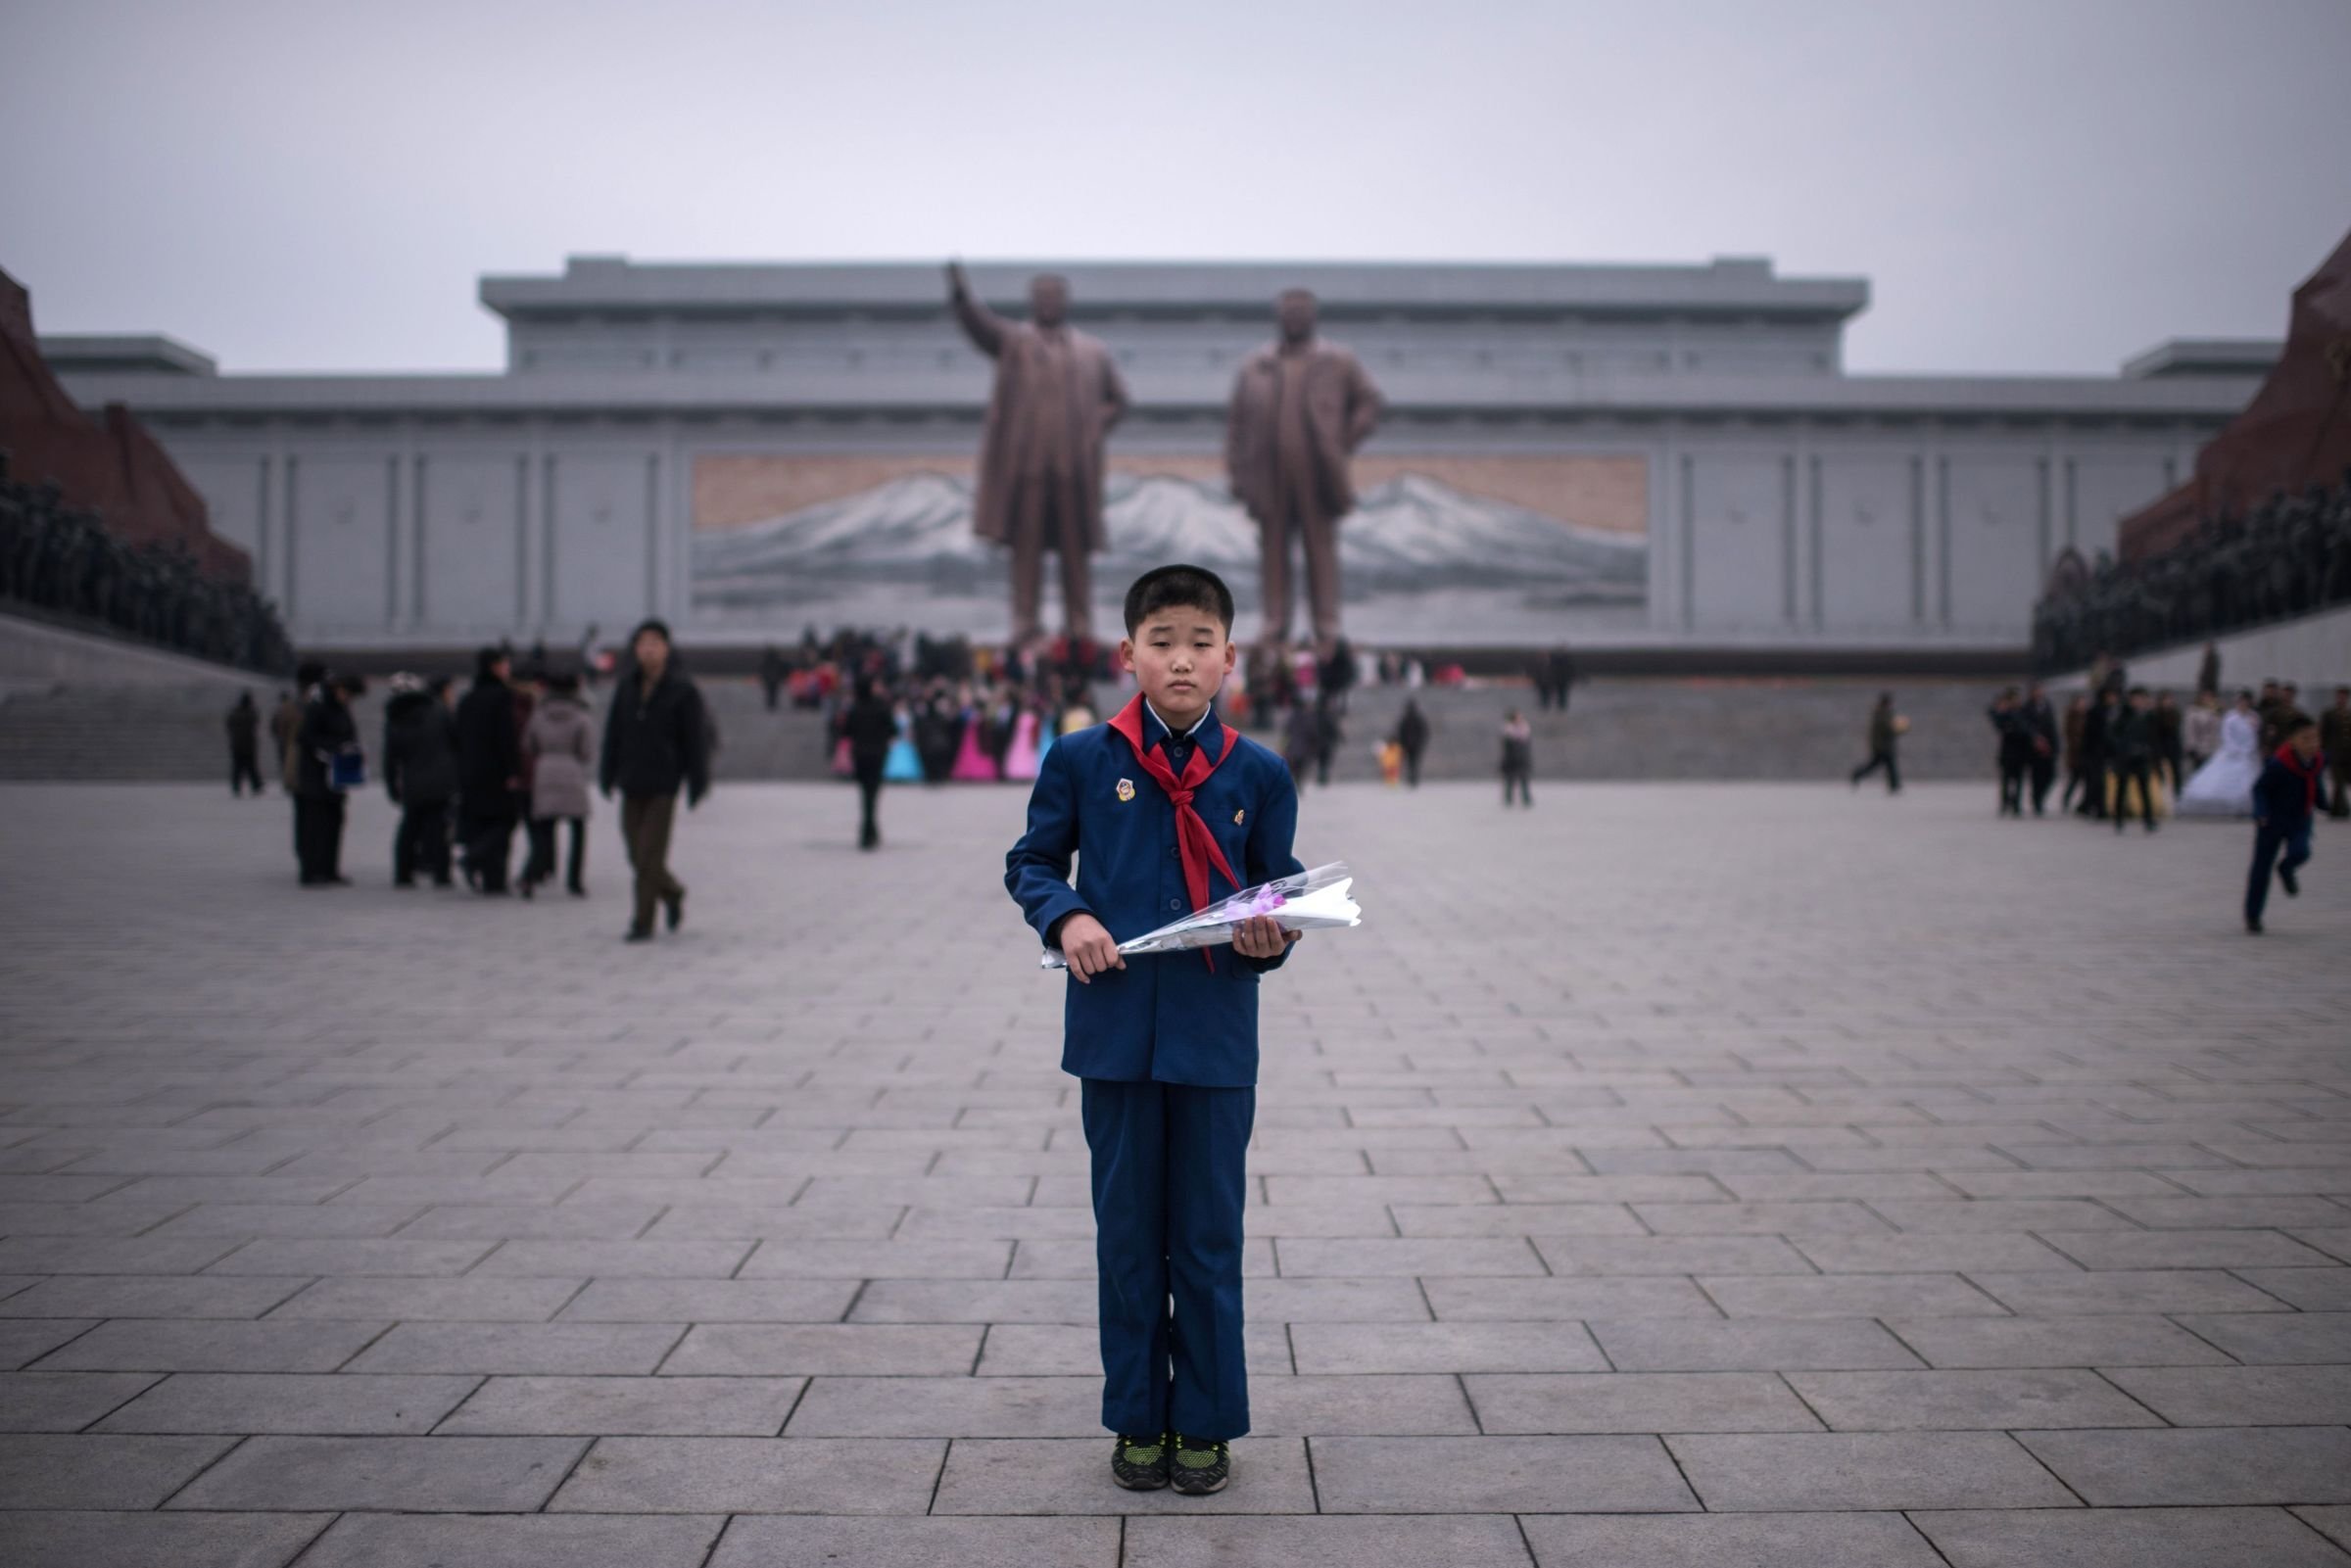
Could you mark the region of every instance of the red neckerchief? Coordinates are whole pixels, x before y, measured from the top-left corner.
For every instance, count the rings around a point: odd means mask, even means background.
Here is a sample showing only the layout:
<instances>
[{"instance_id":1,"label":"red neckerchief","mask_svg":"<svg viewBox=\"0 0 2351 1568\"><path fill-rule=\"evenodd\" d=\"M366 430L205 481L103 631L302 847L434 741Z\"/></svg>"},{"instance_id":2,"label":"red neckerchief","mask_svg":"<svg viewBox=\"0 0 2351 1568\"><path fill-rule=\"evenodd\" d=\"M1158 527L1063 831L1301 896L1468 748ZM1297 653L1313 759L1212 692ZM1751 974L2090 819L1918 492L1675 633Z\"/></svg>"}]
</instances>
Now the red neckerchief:
<instances>
[{"instance_id":1,"label":"red neckerchief","mask_svg":"<svg viewBox=\"0 0 2351 1568\"><path fill-rule=\"evenodd\" d=\"M2288 743L2279 745L2274 755L2275 759L2287 770L2303 780L2306 787L2308 808L2315 812L2318 803L2319 782L2324 763L2323 753L2313 758L2308 764L2304 764Z\"/></svg>"},{"instance_id":2,"label":"red neckerchief","mask_svg":"<svg viewBox=\"0 0 2351 1568\"><path fill-rule=\"evenodd\" d=\"M1229 726L1223 726L1224 747L1214 761L1209 759L1205 745L1195 745L1179 780L1159 749L1148 746L1144 740L1143 699L1139 693L1109 721L1109 727L1128 741L1143 771L1157 784L1176 808L1178 855L1186 887L1194 913L1208 906L1211 867L1223 875L1236 893L1241 886L1204 820L1192 804L1197 789L1232 751L1239 735ZM1203 956L1214 971L1213 955L1203 948Z\"/></svg>"}]
</instances>

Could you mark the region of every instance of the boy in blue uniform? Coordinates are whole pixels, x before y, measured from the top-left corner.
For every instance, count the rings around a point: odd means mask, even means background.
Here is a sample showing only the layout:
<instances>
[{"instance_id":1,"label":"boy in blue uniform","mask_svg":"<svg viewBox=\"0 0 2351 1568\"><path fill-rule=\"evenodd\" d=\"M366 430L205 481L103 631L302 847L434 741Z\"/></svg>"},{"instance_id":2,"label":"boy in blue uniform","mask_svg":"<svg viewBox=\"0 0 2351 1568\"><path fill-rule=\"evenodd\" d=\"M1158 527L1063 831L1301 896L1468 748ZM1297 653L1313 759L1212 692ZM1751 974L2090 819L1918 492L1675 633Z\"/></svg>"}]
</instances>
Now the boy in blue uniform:
<instances>
[{"instance_id":1,"label":"boy in blue uniform","mask_svg":"<svg viewBox=\"0 0 2351 1568\"><path fill-rule=\"evenodd\" d=\"M2288 720L2283 741L2266 762L2253 790L2257 831L2244 906L2244 917L2248 932L2261 934L2273 869L2289 897L2300 892L2296 873L2311 857L2311 834L2326 766L2316 720L2298 713Z\"/></svg>"},{"instance_id":2,"label":"boy in blue uniform","mask_svg":"<svg viewBox=\"0 0 2351 1568\"><path fill-rule=\"evenodd\" d=\"M1104 1424L1114 1432L1113 1479L1128 1489L1216 1493L1229 1479L1229 1442L1248 1431L1241 1277L1245 1154L1254 1117L1259 981L1297 940L1267 916L1246 923L1230 947L1122 959L1116 945L1244 887L1304 870L1292 851L1297 794L1282 759L1220 723L1213 700L1234 665L1232 595L1213 572L1176 564L1146 572L1127 593L1123 655L1137 675L1141 692L1111 720L1061 737L1046 755L1033 788L1026 832L1007 856L1006 885L1040 937L1069 961L1063 1069L1080 1077L1097 1233Z\"/></svg>"}]
</instances>

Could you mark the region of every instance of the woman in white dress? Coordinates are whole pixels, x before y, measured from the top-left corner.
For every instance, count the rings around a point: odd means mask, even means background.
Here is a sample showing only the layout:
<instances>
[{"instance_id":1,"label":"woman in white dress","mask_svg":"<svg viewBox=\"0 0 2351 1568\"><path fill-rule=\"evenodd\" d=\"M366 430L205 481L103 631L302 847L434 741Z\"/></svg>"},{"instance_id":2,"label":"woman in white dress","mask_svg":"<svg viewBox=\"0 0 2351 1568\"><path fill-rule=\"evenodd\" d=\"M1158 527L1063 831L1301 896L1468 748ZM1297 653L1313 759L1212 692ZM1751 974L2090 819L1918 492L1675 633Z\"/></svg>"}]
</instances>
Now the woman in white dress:
<instances>
[{"instance_id":1,"label":"woman in white dress","mask_svg":"<svg viewBox=\"0 0 2351 1568\"><path fill-rule=\"evenodd\" d=\"M2182 816L2248 816L2253 810L2253 789L2263 768L2258 752L2260 724L2250 693L2240 692L2232 709L2222 718L2220 750L2193 774L2181 792L2176 811Z\"/></svg>"}]
</instances>

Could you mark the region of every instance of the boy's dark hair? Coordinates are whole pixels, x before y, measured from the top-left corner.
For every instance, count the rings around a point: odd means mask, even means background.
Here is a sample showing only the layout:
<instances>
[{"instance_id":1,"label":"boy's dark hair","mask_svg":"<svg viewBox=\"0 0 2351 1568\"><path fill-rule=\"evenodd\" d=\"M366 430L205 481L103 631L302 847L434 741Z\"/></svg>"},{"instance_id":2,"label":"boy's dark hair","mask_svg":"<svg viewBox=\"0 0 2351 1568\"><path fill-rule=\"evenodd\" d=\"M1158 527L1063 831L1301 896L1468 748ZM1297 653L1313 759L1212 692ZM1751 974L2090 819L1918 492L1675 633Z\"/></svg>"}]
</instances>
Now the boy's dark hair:
<instances>
[{"instance_id":1,"label":"boy's dark hair","mask_svg":"<svg viewBox=\"0 0 2351 1568\"><path fill-rule=\"evenodd\" d=\"M2316 719L2307 715L2297 713L2289 718L2283 726L2282 735L2288 738L2305 731L2316 732L2320 727Z\"/></svg>"},{"instance_id":2,"label":"boy's dark hair","mask_svg":"<svg viewBox=\"0 0 2351 1568\"><path fill-rule=\"evenodd\" d=\"M1206 609L1215 615L1229 638L1234 619L1234 600L1228 588L1214 572L1194 565L1179 563L1155 568L1139 576L1126 594L1123 618L1129 637L1147 618L1160 610L1181 607Z\"/></svg>"}]
</instances>

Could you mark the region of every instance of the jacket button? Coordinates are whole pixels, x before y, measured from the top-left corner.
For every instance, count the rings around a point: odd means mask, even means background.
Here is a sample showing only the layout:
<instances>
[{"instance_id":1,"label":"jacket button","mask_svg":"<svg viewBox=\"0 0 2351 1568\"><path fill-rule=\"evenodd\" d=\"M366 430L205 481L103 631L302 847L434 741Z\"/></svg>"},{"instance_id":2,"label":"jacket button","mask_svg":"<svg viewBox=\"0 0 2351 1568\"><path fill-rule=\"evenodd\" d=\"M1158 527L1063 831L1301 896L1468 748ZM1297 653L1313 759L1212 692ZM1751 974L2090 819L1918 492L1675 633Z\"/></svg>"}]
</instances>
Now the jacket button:
<instances>
[{"instance_id":1,"label":"jacket button","mask_svg":"<svg viewBox=\"0 0 2351 1568\"><path fill-rule=\"evenodd\" d=\"M1171 899L1171 910L1181 911L1183 902L1179 899Z\"/></svg>"}]
</instances>

